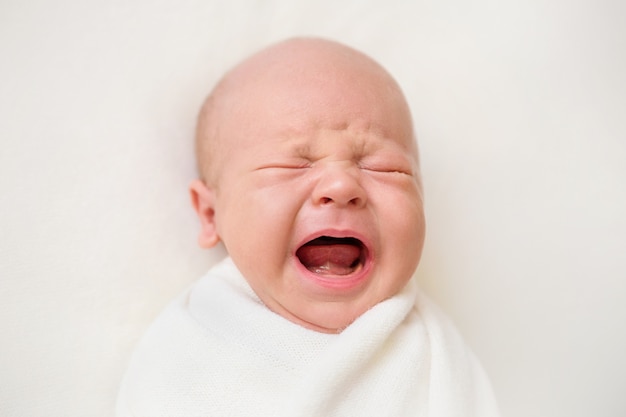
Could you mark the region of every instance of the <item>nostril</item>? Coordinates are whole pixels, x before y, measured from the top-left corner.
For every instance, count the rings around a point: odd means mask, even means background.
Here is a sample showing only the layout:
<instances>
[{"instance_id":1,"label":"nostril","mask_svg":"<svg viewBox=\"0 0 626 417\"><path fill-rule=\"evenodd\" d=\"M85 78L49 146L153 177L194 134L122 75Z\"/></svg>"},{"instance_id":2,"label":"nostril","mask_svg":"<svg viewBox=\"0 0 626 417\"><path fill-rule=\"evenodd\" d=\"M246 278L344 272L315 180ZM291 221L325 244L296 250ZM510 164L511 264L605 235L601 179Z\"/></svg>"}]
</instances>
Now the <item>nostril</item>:
<instances>
[{"instance_id":1,"label":"nostril","mask_svg":"<svg viewBox=\"0 0 626 417\"><path fill-rule=\"evenodd\" d=\"M331 197L321 194L323 195L313 196L315 203L324 206L336 205L349 207L359 207L364 204L366 200L365 196L357 195L352 197L344 196L339 195Z\"/></svg>"},{"instance_id":2,"label":"nostril","mask_svg":"<svg viewBox=\"0 0 626 417\"><path fill-rule=\"evenodd\" d=\"M331 206L335 205L343 207L360 207L366 203L367 197L365 190L362 187L356 175L349 171L337 169L329 169L323 173L315 185L311 197L316 205L327 206Z\"/></svg>"}]
</instances>

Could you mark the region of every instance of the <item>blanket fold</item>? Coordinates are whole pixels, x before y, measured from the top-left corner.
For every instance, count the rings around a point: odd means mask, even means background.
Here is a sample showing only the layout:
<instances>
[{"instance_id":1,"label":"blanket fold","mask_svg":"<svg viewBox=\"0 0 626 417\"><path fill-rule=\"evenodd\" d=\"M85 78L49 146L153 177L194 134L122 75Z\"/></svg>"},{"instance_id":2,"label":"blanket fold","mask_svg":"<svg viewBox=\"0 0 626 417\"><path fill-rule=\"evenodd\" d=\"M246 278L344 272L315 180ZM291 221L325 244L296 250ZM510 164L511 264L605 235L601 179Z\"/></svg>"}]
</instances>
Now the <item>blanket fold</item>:
<instances>
[{"instance_id":1,"label":"blanket fold","mask_svg":"<svg viewBox=\"0 0 626 417\"><path fill-rule=\"evenodd\" d=\"M494 417L498 414L490 385L480 366L452 326L433 304L422 295L414 282L410 282L399 294L374 306L341 333L333 335L319 333L294 324L268 310L256 296L231 260L227 258L213 268L189 290L174 301L151 326L135 351L118 396L117 417L172 416L270 416L274 417L369 416Z\"/></svg>"}]
</instances>

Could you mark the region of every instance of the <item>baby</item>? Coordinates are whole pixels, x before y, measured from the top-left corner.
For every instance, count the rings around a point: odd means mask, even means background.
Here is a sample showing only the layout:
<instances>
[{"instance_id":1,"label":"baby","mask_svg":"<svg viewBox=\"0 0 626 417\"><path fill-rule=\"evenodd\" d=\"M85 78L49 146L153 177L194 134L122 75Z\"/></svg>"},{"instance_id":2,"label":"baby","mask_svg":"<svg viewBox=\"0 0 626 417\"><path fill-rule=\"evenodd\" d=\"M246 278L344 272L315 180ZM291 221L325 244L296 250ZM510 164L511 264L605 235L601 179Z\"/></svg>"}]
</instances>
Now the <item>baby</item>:
<instances>
[{"instance_id":1,"label":"baby","mask_svg":"<svg viewBox=\"0 0 626 417\"><path fill-rule=\"evenodd\" d=\"M219 82L201 109L197 132L197 155L200 177L190 185L191 199L200 221L199 245L207 249L222 241L229 255L182 295L153 324L137 348L123 382L118 401L118 416L318 416L497 416L497 411L490 386L477 361L442 314L420 293L411 278L419 262L424 240L423 198L417 147L408 106L398 85L382 67L364 54L337 43L319 39L292 39L262 50L234 68Z\"/></svg>"}]
</instances>

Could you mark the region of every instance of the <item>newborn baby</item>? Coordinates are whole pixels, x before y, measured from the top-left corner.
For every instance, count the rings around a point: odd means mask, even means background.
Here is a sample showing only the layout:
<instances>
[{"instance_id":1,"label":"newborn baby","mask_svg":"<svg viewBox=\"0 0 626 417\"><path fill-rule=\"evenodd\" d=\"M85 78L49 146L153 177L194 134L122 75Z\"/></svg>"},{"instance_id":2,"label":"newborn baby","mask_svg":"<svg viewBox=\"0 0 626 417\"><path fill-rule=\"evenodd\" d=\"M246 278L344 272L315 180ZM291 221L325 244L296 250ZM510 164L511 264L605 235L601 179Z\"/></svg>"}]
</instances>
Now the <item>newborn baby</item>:
<instances>
[{"instance_id":1,"label":"newborn baby","mask_svg":"<svg viewBox=\"0 0 626 417\"><path fill-rule=\"evenodd\" d=\"M480 366L445 317L420 293L411 278L419 262L424 239L423 200L417 149L409 110L401 90L389 74L368 56L337 43L318 39L292 39L264 49L229 71L214 89L201 110L197 132L197 155L200 178L190 185L192 202L200 221L199 245L208 249L221 241L230 255L171 304L147 332L135 352L118 396L118 416L469 416L486 417L498 415L491 388Z\"/></svg>"}]
</instances>

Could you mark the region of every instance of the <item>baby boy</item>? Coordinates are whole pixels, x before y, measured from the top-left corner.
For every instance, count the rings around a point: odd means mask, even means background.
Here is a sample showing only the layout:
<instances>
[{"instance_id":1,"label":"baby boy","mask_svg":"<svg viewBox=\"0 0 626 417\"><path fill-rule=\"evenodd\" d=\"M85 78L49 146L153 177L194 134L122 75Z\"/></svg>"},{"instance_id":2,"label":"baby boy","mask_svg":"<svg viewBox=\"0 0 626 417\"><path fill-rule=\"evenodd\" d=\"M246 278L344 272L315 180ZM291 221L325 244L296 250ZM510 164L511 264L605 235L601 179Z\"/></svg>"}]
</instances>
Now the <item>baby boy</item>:
<instances>
[{"instance_id":1,"label":"baby boy","mask_svg":"<svg viewBox=\"0 0 626 417\"><path fill-rule=\"evenodd\" d=\"M446 319L419 291L411 278L419 262L424 239L423 199L417 147L408 106L398 85L382 67L364 54L337 43L319 39L292 39L262 50L228 72L211 93L200 112L196 146L200 178L190 185L191 199L200 221L199 244L207 249L222 241L229 255L184 293L154 323L136 349L118 397L118 416L469 416L486 417L498 415L490 386L476 360Z\"/></svg>"}]
</instances>

